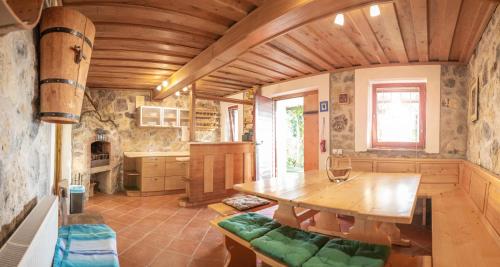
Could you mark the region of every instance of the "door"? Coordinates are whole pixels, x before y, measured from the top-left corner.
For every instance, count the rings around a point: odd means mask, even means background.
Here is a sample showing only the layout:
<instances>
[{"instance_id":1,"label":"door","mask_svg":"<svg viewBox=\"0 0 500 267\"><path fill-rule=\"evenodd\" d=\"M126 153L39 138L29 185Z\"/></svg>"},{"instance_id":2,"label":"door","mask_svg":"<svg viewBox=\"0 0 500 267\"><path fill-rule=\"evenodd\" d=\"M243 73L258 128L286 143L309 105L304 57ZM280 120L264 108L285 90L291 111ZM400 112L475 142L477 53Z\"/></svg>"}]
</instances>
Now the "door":
<instances>
[{"instance_id":1,"label":"door","mask_svg":"<svg viewBox=\"0 0 500 267\"><path fill-rule=\"evenodd\" d=\"M303 114L304 120L304 155L308 155L304 157L304 171L313 170L319 170L319 131L318 96L317 91L313 94L309 94L304 97L304 110Z\"/></svg>"},{"instance_id":2,"label":"door","mask_svg":"<svg viewBox=\"0 0 500 267\"><path fill-rule=\"evenodd\" d=\"M256 94L255 99L255 141L256 149L255 147L256 165L256 180L271 178L274 173L274 161L273 132L273 100Z\"/></svg>"}]
</instances>

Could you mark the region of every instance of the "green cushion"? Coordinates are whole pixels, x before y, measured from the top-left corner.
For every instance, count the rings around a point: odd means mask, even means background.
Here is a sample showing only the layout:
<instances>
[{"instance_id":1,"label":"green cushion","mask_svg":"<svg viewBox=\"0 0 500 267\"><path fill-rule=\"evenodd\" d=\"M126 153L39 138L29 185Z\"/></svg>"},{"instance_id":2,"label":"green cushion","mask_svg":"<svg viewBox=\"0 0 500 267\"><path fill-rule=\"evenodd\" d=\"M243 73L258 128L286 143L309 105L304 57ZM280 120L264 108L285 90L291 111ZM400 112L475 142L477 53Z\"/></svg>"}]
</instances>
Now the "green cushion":
<instances>
[{"instance_id":1,"label":"green cushion","mask_svg":"<svg viewBox=\"0 0 500 267\"><path fill-rule=\"evenodd\" d=\"M263 236L253 240L251 244L254 248L263 253L290 266L300 266L315 254L324 244L328 242L328 237L321 235L307 232L286 226L282 226L269 232Z\"/></svg>"},{"instance_id":2,"label":"green cushion","mask_svg":"<svg viewBox=\"0 0 500 267\"><path fill-rule=\"evenodd\" d=\"M245 240L250 241L254 239L262 236L268 232L280 226L280 224L272 219L268 217L255 213L244 213L227 219L219 222L218 225L223 228L231 232Z\"/></svg>"},{"instance_id":3,"label":"green cushion","mask_svg":"<svg viewBox=\"0 0 500 267\"><path fill-rule=\"evenodd\" d=\"M381 245L369 244L351 240L340 239L336 238L331 240L313 257L303 264L303 267L325 267L329 266L334 267L383 267L389 255L391 248Z\"/></svg>"}]
</instances>

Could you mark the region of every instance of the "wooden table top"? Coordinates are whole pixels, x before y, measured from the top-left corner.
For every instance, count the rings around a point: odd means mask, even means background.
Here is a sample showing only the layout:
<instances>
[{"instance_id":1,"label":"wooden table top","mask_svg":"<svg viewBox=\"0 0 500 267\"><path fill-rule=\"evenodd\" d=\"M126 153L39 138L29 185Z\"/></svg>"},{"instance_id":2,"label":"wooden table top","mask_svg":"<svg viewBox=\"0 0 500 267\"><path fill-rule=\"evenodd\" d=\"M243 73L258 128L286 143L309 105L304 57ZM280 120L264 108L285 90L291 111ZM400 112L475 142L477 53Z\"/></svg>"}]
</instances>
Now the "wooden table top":
<instances>
[{"instance_id":1,"label":"wooden table top","mask_svg":"<svg viewBox=\"0 0 500 267\"><path fill-rule=\"evenodd\" d=\"M352 172L349 179L341 183L334 183L329 181L325 171L310 171L305 173L290 174L282 177L234 185L234 189L243 192L282 202L287 202L295 206L353 216L377 221L399 223L411 223L421 178L421 174L403 173L386 173Z\"/></svg>"}]
</instances>

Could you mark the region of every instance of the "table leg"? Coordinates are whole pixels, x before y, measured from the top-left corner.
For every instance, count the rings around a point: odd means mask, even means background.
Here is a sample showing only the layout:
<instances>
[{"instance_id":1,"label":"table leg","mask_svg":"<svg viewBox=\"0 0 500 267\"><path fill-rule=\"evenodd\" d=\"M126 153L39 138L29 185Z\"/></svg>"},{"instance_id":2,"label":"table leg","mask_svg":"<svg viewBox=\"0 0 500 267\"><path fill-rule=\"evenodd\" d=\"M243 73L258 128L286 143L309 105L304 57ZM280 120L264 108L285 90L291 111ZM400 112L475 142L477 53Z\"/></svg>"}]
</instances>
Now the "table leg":
<instances>
[{"instance_id":1,"label":"table leg","mask_svg":"<svg viewBox=\"0 0 500 267\"><path fill-rule=\"evenodd\" d=\"M341 232L340 225L337 219L337 214L328 212L324 212L322 211L317 214L317 215L315 219L315 224L310 226L309 226L308 230L333 236L337 236L342 237L344 234Z\"/></svg>"},{"instance_id":2,"label":"table leg","mask_svg":"<svg viewBox=\"0 0 500 267\"><path fill-rule=\"evenodd\" d=\"M295 212L294 206L290 204L283 202L278 202L278 208L275 212L273 218L282 224L297 228L300 228L300 223Z\"/></svg>"},{"instance_id":3,"label":"table leg","mask_svg":"<svg viewBox=\"0 0 500 267\"><path fill-rule=\"evenodd\" d=\"M391 244L391 240L390 236L386 233L380 230L378 226L378 222L363 219L359 218L355 218L354 224L351 228L347 236L351 239L362 241L370 243L380 244L390 246Z\"/></svg>"},{"instance_id":4,"label":"table leg","mask_svg":"<svg viewBox=\"0 0 500 267\"><path fill-rule=\"evenodd\" d=\"M425 226L426 226L426 221L427 215L426 217L427 209L427 199L425 196L422 200L422 225Z\"/></svg>"},{"instance_id":5,"label":"table leg","mask_svg":"<svg viewBox=\"0 0 500 267\"><path fill-rule=\"evenodd\" d=\"M256 267L256 256L254 252L250 249L229 238L226 235L225 240L225 246L229 253L225 266L230 267Z\"/></svg>"},{"instance_id":6,"label":"table leg","mask_svg":"<svg viewBox=\"0 0 500 267\"><path fill-rule=\"evenodd\" d=\"M387 223L385 222L380 225L379 230L387 234L390 238L393 244L396 244L402 246L408 246L412 245L410 240L401 238L400 231L400 230L396 225L395 223Z\"/></svg>"}]
</instances>

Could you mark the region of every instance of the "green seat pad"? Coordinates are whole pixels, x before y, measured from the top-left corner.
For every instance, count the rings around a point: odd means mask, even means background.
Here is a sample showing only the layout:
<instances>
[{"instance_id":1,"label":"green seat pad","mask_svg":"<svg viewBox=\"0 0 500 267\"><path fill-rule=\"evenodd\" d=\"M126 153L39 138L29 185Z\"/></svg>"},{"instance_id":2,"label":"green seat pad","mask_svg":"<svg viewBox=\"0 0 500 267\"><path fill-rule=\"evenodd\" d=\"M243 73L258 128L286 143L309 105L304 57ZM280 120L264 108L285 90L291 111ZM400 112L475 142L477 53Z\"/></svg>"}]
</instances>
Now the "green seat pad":
<instances>
[{"instance_id":1,"label":"green seat pad","mask_svg":"<svg viewBox=\"0 0 500 267\"><path fill-rule=\"evenodd\" d=\"M286 226L282 226L269 232L263 236L253 240L251 244L254 248L263 253L290 266L300 266L315 254L329 240L327 236L307 232Z\"/></svg>"},{"instance_id":2,"label":"green seat pad","mask_svg":"<svg viewBox=\"0 0 500 267\"><path fill-rule=\"evenodd\" d=\"M331 240L313 257L303 264L303 267L348 267L383 267L389 255L391 249L386 246L373 244L369 244L357 241L341 239L336 238Z\"/></svg>"},{"instance_id":3,"label":"green seat pad","mask_svg":"<svg viewBox=\"0 0 500 267\"><path fill-rule=\"evenodd\" d=\"M233 233L246 241L250 241L254 239L262 236L268 232L282 225L268 217L255 213L244 213L227 219L219 222L218 225L223 228Z\"/></svg>"}]
</instances>

